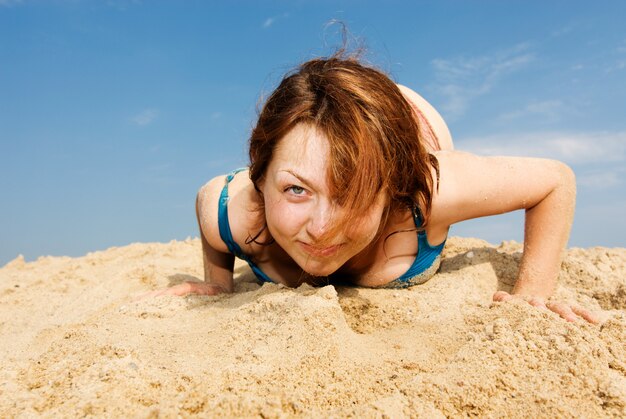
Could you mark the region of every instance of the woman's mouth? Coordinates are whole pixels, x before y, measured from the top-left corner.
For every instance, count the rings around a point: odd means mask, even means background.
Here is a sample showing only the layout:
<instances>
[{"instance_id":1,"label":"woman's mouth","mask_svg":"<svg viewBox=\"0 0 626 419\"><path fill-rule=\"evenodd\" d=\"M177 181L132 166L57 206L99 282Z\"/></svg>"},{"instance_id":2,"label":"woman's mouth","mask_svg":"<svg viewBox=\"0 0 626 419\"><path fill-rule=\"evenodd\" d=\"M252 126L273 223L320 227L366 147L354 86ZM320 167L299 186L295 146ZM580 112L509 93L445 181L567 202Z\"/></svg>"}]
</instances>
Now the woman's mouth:
<instances>
[{"instance_id":1,"label":"woman's mouth","mask_svg":"<svg viewBox=\"0 0 626 419\"><path fill-rule=\"evenodd\" d=\"M344 244L340 244L327 247L321 247L312 245L302 242L298 242L305 252L313 256L320 257L327 257L336 254L343 245Z\"/></svg>"}]
</instances>

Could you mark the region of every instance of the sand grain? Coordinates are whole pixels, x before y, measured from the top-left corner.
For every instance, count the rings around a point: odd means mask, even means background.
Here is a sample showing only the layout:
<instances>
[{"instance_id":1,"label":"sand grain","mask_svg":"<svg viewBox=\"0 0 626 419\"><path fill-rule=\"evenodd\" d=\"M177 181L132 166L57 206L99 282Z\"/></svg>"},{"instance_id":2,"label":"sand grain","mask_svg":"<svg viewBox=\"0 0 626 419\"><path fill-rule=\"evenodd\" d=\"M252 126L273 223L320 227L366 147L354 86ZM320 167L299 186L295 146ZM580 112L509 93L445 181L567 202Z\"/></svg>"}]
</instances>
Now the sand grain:
<instances>
[{"instance_id":1,"label":"sand grain","mask_svg":"<svg viewBox=\"0 0 626 419\"><path fill-rule=\"evenodd\" d=\"M567 323L552 313L543 313L526 304L490 302L496 289L510 290L521 255L521 245L509 241L496 247L479 240L450 238L440 273L428 283L405 290L380 290L335 286L291 289L271 284L258 286L247 268L238 264L236 294L225 296L164 297L133 301L141 292L202 277L199 239L135 245L94 252L80 258L44 257L28 264L20 256L0 269L0 330L1 334L0 417L101 415L105 416L164 417L203 415L281 417L303 415L346 416L435 417L476 415L496 417L626 417L626 249L569 249L565 259L557 295L606 312L607 319L600 327L583 322Z\"/></svg>"}]
</instances>

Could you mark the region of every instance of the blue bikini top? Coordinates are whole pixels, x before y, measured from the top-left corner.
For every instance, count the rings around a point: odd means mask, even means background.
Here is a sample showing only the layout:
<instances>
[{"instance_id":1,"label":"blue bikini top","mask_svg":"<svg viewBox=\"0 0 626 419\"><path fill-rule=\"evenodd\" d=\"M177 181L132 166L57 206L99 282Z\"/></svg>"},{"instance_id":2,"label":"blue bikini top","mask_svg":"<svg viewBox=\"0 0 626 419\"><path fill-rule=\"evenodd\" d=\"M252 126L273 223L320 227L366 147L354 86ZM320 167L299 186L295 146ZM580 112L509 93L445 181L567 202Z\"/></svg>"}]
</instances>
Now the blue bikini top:
<instances>
[{"instance_id":1,"label":"blue bikini top","mask_svg":"<svg viewBox=\"0 0 626 419\"><path fill-rule=\"evenodd\" d=\"M247 262L251 269L260 281L265 282L273 282L252 260L249 256L244 253L241 248L233 239L229 222L227 205L229 200L228 189L228 185L232 180L236 174L247 168L241 168L233 171L226 176L225 184L220 195L218 207L218 221L220 237L228 247L229 251L237 257ZM434 264L444 247L446 241L436 246L431 246L428 242L426 232L422 230L417 232L418 240L418 253L413 263L407 271L401 276L395 280L389 282L406 282L430 268ZM414 223L417 228L422 227L422 216L417 206L413 212Z\"/></svg>"}]
</instances>

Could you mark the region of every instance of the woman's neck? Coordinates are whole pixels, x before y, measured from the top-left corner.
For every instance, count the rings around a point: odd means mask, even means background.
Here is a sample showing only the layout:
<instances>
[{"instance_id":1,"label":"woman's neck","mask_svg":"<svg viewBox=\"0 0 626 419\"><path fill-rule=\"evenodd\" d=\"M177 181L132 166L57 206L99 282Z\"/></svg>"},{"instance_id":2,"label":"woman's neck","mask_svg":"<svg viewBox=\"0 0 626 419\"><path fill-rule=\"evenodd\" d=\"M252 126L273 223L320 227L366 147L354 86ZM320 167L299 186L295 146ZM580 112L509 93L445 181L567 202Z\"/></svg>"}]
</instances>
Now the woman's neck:
<instances>
[{"instance_id":1,"label":"woman's neck","mask_svg":"<svg viewBox=\"0 0 626 419\"><path fill-rule=\"evenodd\" d=\"M412 231L415 227L411 211L407 210L401 210L390 214L387 218L385 225L378 233L373 241L369 244L360 252L345 263L337 272L345 275L356 276L370 270L374 265L386 260L393 255L388 255L389 245L388 239L390 239L397 233L403 232L408 230Z\"/></svg>"}]
</instances>

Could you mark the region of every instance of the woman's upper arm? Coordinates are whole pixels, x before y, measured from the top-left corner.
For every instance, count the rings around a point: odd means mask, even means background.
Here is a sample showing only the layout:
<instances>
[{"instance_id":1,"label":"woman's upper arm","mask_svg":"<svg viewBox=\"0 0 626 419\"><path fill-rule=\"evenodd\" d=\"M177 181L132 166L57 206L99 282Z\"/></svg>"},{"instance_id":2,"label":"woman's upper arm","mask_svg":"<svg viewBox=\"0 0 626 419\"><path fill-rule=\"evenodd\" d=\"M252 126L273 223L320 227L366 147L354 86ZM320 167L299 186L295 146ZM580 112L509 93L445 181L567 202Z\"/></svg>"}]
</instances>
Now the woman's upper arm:
<instances>
[{"instance_id":1,"label":"woman's upper arm","mask_svg":"<svg viewBox=\"0 0 626 419\"><path fill-rule=\"evenodd\" d=\"M196 212L201 235L204 271L204 279L206 283L218 285L226 292L232 292L233 288L233 275L234 261L235 257L229 251L226 245L221 239L219 232L218 207L219 197L224 184L224 177L220 176L213 179L206 184L199 190L196 201Z\"/></svg>"},{"instance_id":2,"label":"woman's upper arm","mask_svg":"<svg viewBox=\"0 0 626 419\"><path fill-rule=\"evenodd\" d=\"M196 213L201 234L211 247L216 250L221 252L228 253L229 251L226 245L221 239L219 232L218 207L220 195L225 182L225 176L217 176L202 186L198 192L196 200Z\"/></svg>"},{"instance_id":3,"label":"woman's upper arm","mask_svg":"<svg viewBox=\"0 0 626 419\"><path fill-rule=\"evenodd\" d=\"M437 152L440 169L440 181L439 190L433 202L432 215L431 220L449 225L459 221L518 210L531 208L540 202L558 186L563 185L575 188L573 173L565 164L554 160L518 157L483 157L456 151Z\"/></svg>"}]
</instances>

